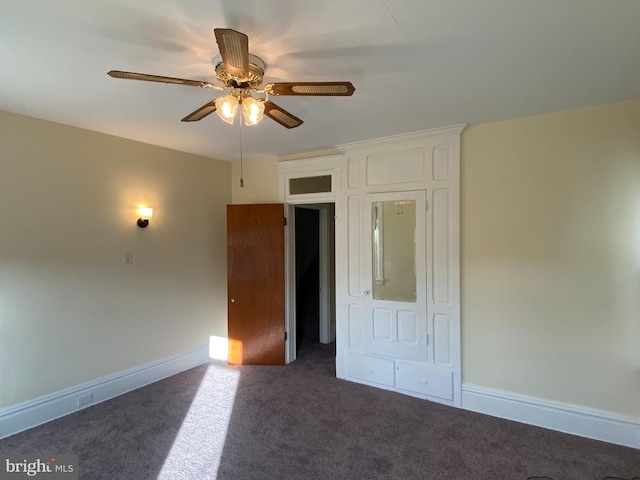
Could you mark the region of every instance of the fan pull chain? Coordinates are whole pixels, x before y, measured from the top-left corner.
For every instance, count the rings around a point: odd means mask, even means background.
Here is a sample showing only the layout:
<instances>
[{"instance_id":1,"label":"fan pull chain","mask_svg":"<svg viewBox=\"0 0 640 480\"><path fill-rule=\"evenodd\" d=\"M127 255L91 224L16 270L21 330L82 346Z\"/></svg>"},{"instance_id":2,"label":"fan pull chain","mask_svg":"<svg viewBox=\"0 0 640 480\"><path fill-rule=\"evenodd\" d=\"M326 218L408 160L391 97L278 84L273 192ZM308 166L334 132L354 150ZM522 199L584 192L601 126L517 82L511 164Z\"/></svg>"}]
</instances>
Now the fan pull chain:
<instances>
[{"instance_id":1,"label":"fan pull chain","mask_svg":"<svg viewBox=\"0 0 640 480\"><path fill-rule=\"evenodd\" d=\"M244 189L243 168L243 151L242 130L242 118L239 116L238 118L240 126L240 187Z\"/></svg>"}]
</instances>

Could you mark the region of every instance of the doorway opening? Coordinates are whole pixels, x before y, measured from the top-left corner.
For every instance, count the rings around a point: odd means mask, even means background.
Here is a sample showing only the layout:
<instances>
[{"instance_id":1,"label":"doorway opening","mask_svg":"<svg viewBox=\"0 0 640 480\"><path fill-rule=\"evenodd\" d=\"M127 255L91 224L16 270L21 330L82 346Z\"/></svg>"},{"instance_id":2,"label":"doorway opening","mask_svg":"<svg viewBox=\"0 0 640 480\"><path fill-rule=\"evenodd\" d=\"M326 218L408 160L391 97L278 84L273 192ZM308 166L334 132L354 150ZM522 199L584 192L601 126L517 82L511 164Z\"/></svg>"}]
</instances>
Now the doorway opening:
<instances>
[{"instance_id":1,"label":"doorway opening","mask_svg":"<svg viewBox=\"0 0 640 480\"><path fill-rule=\"evenodd\" d=\"M335 219L333 203L319 204L296 205L294 209L295 251L295 310L295 354L322 344L327 345L332 344L335 350L336 325L335 320L335 263L334 259L335 245Z\"/></svg>"}]
</instances>

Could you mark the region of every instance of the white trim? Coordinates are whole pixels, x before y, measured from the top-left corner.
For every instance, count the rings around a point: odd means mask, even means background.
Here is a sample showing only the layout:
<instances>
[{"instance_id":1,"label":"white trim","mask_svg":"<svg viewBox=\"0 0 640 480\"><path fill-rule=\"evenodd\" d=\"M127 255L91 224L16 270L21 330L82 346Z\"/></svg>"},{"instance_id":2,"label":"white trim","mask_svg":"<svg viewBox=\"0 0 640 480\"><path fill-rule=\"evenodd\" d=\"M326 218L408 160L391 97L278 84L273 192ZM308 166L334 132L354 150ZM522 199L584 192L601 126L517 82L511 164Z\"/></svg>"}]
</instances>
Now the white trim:
<instances>
[{"instance_id":1,"label":"white trim","mask_svg":"<svg viewBox=\"0 0 640 480\"><path fill-rule=\"evenodd\" d=\"M277 161L277 163L279 174L293 174L297 172L303 173L306 172L312 172L315 170L321 171L329 170L340 167L344 158L344 154L337 150L336 153L329 155L314 157L310 157L281 161Z\"/></svg>"},{"instance_id":2,"label":"white trim","mask_svg":"<svg viewBox=\"0 0 640 480\"><path fill-rule=\"evenodd\" d=\"M151 362L126 370L40 397L0 410L0 439L9 436L99 403L202 364L209 362L209 346L204 346L194 350ZM79 407L77 402L78 397L92 394L93 401Z\"/></svg>"},{"instance_id":3,"label":"white trim","mask_svg":"<svg viewBox=\"0 0 640 480\"><path fill-rule=\"evenodd\" d=\"M365 147L367 148L390 143L394 144L398 142L416 139L421 139L426 135L430 136L451 134L456 135L460 135L468 125L466 124L460 124L451 126L431 129L413 132L394 135L356 142L338 145L335 147L341 151L356 149Z\"/></svg>"},{"instance_id":4,"label":"white trim","mask_svg":"<svg viewBox=\"0 0 640 480\"><path fill-rule=\"evenodd\" d=\"M550 401L524 395L468 384L462 384L462 408L489 415L589 438L640 449L640 419L616 414L606 411L589 408L571 404Z\"/></svg>"},{"instance_id":5,"label":"white trim","mask_svg":"<svg viewBox=\"0 0 640 480\"><path fill-rule=\"evenodd\" d=\"M285 215L287 219L287 226L285 230L285 242L284 246L285 250L285 330L287 334L285 342L285 363L287 364L296 360L297 339L296 316L296 302L295 241L295 205L284 203Z\"/></svg>"},{"instance_id":6,"label":"white trim","mask_svg":"<svg viewBox=\"0 0 640 480\"><path fill-rule=\"evenodd\" d=\"M285 363L288 364L296 359L296 296L295 273L295 207L308 205L331 204L335 206L335 216L340 209L340 194L342 186L342 167L345 157L341 154L278 162L279 180L279 199L285 206L285 216L287 220L287 227L285 231L285 329L287 336L285 343ZM332 175L332 187L331 192L311 194L288 195L288 182L289 178L299 178L320 175ZM333 234L336 239L340 231L340 225L336 224Z\"/></svg>"},{"instance_id":7,"label":"white trim","mask_svg":"<svg viewBox=\"0 0 640 480\"><path fill-rule=\"evenodd\" d=\"M285 234L285 323L287 334L287 339L285 343L285 363L289 363L297 359L297 326L296 305L297 301L296 284L296 261L295 212L296 208L305 208L319 211L319 265L320 269L319 318L319 342L325 344L334 341L336 336L335 327L335 308L332 302L334 286L331 280L331 264L335 262L332 246L334 242L334 234L329 221L329 205L334 204L333 200L326 203L305 203L285 204L288 229Z\"/></svg>"}]
</instances>

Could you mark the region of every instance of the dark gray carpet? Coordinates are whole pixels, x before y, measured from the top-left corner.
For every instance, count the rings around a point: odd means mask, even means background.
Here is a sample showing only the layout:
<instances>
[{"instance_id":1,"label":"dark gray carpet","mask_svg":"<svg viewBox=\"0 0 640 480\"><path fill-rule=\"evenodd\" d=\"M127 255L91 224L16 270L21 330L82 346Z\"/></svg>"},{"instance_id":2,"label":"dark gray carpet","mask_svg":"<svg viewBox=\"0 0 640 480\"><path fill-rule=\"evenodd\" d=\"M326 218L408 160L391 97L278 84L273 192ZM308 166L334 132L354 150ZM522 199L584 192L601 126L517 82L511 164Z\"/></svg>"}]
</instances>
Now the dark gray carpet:
<instances>
[{"instance_id":1,"label":"dark gray carpet","mask_svg":"<svg viewBox=\"0 0 640 480\"><path fill-rule=\"evenodd\" d=\"M523 479L538 477L555 479L600 480L609 477L628 479L640 476L640 451L490 417L336 379L334 375L334 347L319 345L300 351L299 360L285 367L231 367L212 363L182 373L130 393L0 441L1 453L70 453L79 454L81 479L240 479Z\"/></svg>"}]
</instances>

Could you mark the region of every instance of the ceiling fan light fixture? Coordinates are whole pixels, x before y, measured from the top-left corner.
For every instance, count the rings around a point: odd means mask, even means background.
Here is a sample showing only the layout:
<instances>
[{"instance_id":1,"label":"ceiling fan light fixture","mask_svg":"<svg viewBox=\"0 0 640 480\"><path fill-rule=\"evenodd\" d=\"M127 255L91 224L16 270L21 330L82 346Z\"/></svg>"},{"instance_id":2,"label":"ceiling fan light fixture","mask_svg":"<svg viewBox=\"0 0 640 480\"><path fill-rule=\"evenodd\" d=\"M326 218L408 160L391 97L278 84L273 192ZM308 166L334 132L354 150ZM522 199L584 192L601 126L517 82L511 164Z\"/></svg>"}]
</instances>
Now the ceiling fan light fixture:
<instances>
[{"instance_id":1,"label":"ceiling fan light fixture","mask_svg":"<svg viewBox=\"0 0 640 480\"><path fill-rule=\"evenodd\" d=\"M223 97L220 97L215 100L216 112L221 119L230 124L233 124L237 110L239 102L235 96L231 95L227 95Z\"/></svg>"},{"instance_id":2,"label":"ceiling fan light fixture","mask_svg":"<svg viewBox=\"0 0 640 480\"><path fill-rule=\"evenodd\" d=\"M264 112L264 102L255 99L249 96L242 100L242 106L243 116L245 121L245 125L249 126L254 125L258 123L262 120Z\"/></svg>"}]
</instances>

